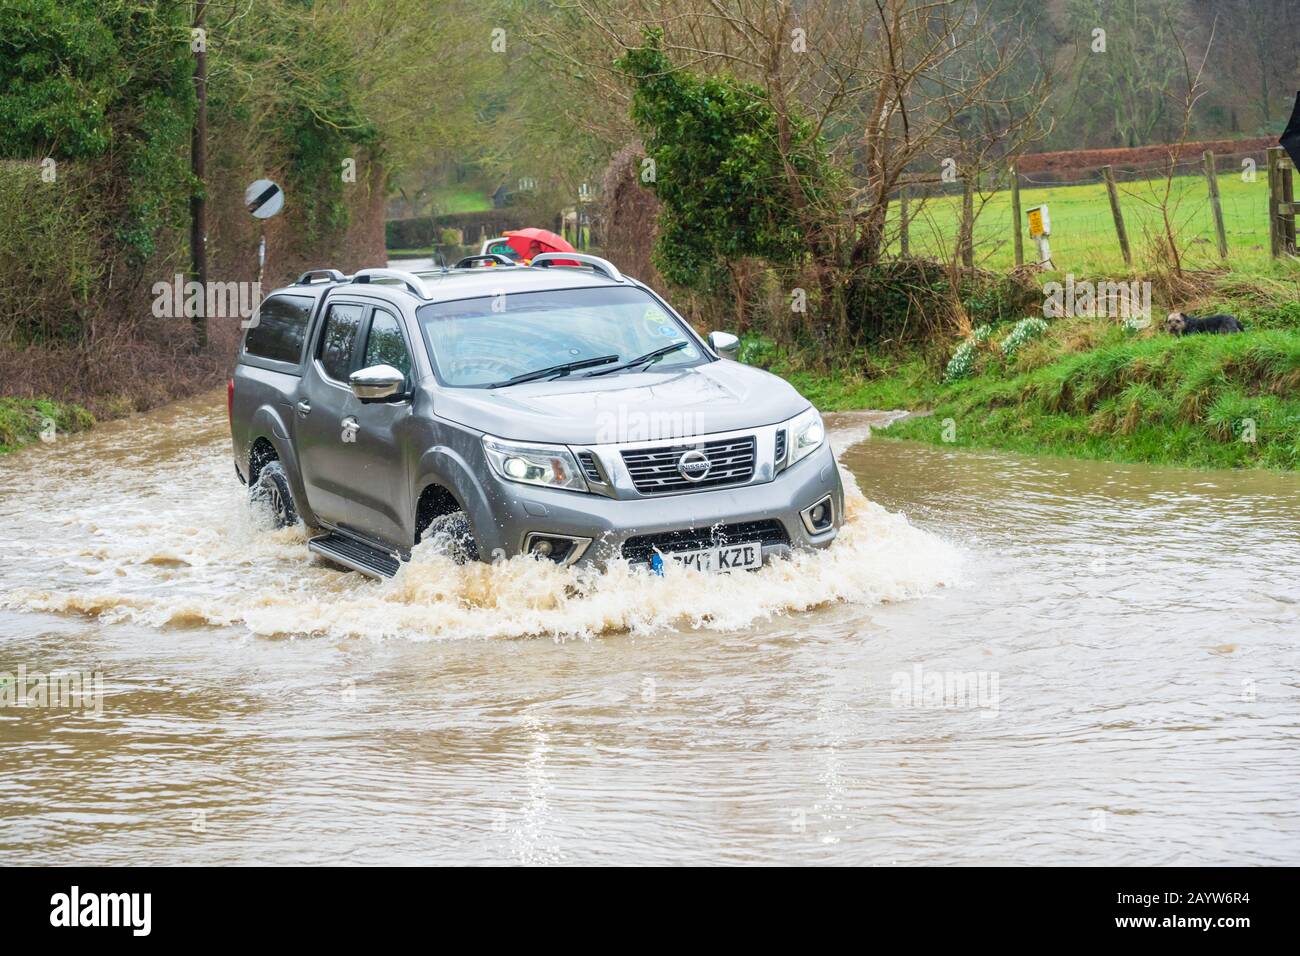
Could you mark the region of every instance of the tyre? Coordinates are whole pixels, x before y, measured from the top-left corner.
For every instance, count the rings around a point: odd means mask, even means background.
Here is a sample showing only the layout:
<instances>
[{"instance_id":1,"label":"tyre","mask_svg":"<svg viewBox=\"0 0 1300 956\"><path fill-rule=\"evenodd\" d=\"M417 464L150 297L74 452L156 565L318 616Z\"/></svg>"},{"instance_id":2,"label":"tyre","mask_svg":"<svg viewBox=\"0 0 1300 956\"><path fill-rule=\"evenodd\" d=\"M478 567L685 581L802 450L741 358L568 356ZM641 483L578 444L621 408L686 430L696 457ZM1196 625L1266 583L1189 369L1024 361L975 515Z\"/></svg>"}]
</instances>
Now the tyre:
<instances>
[{"instance_id":1,"label":"tyre","mask_svg":"<svg viewBox=\"0 0 1300 956\"><path fill-rule=\"evenodd\" d=\"M478 551L468 519L463 511L457 511L434 519L423 535L424 539L432 539L437 541L437 547L459 564L464 564L480 560Z\"/></svg>"},{"instance_id":2,"label":"tyre","mask_svg":"<svg viewBox=\"0 0 1300 956\"><path fill-rule=\"evenodd\" d=\"M273 528L278 529L296 524L299 519L294 503L288 480L281 464L277 459L265 463L260 469L257 480L250 488L250 505L255 515L264 517Z\"/></svg>"}]
</instances>

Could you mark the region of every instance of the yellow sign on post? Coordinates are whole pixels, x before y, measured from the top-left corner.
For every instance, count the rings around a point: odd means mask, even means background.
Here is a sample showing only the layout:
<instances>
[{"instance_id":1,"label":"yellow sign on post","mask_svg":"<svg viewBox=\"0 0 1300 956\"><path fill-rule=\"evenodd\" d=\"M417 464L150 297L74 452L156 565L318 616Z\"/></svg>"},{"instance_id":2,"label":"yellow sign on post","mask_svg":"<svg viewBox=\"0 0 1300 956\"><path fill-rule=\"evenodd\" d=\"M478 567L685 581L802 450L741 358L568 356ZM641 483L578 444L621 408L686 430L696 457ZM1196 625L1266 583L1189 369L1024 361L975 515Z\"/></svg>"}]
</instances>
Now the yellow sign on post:
<instances>
[{"instance_id":1,"label":"yellow sign on post","mask_svg":"<svg viewBox=\"0 0 1300 956\"><path fill-rule=\"evenodd\" d=\"M1028 209L1027 214L1030 236L1037 242L1039 253L1039 266L1055 265L1052 262L1049 238L1051 234L1051 223L1047 205L1041 205Z\"/></svg>"},{"instance_id":2,"label":"yellow sign on post","mask_svg":"<svg viewBox=\"0 0 1300 956\"><path fill-rule=\"evenodd\" d=\"M1051 235L1050 216L1046 204L1028 209L1027 214L1031 239L1037 239Z\"/></svg>"}]
</instances>

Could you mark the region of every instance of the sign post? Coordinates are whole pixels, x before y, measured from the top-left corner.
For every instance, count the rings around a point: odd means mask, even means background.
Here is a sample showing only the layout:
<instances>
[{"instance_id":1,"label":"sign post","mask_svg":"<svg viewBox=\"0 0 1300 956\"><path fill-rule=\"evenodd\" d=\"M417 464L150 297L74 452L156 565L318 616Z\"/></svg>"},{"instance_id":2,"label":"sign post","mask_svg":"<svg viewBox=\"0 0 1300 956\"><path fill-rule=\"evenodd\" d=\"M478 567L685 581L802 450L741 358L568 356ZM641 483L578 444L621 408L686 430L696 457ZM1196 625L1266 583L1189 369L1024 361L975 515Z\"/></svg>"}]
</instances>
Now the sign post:
<instances>
[{"instance_id":1,"label":"sign post","mask_svg":"<svg viewBox=\"0 0 1300 956\"><path fill-rule=\"evenodd\" d=\"M245 204L249 211L259 222L258 275L257 281L259 288L262 282L266 257L265 227L264 222L282 210L284 203L284 193L278 185L269 179L260 179L250 184L245 191Z\"/></svg>"},{"instance_id":2,"label":"sign post","mask_svg":"<svg viewBox=\"0 0 1300 956\"><path fill-rule=\"evenodd\" d=\"M1054 267L1052 260L1049 239L1051 232L1051 225L1048 207L1044 204L1039 206L1031 207L1027 212L1030 236L1037 241L1039 262L1040 267Z\"/></svg>"}]
</instances>

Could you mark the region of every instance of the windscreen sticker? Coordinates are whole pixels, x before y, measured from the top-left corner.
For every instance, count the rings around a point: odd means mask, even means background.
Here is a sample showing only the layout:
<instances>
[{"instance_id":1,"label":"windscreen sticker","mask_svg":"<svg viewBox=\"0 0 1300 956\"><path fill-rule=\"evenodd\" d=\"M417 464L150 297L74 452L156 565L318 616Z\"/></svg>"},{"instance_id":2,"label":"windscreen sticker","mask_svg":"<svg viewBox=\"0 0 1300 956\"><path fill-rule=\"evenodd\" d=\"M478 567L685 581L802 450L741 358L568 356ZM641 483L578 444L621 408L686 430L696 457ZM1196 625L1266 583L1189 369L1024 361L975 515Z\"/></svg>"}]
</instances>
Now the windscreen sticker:
<instances>
[{"instance_id":1,"label":"windscreen sticker","mask_svg":"<svg viewBox=\"0 0 1300 956\"><path fill-rule=\"evenodd\" d=\"M669 321L668 316L659 308L650 305L643 314L643 326L651 335L662 336L671 336L676 334L677 330Z\"/></svg>"}]
</instances>

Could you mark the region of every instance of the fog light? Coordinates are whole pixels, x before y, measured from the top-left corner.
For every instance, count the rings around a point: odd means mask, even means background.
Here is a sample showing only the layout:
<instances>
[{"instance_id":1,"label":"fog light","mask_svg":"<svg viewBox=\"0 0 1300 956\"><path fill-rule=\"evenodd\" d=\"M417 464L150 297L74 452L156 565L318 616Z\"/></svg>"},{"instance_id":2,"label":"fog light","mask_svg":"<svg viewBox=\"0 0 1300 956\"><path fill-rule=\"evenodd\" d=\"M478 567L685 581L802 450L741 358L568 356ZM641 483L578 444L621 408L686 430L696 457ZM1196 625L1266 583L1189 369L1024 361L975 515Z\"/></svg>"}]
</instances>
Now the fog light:
<instances>
[{"instance_id":1,"label":"fog light","mask_svg":"<svg viewBox=\"0 0 1300 956\"><path fill-rule=\"evenodd\" d=\"M834 522L834 506L832 497L827 495L807 508L800 512L801 519L809 534L814 535L822 533L830 529Z\"/></svg>"},{"instance_id":2,"label":"fog light","mask_svg":"<svg viewBox=\"0 0 1300 956\"><path fill-rule=\"evenodd\" d=\"M523 547L523 552L539 559L546 559L561 565L568 565L577 561L584 554L592 539L559 534L533 532L527 535Z\"/></svg>"}]
</instances>

